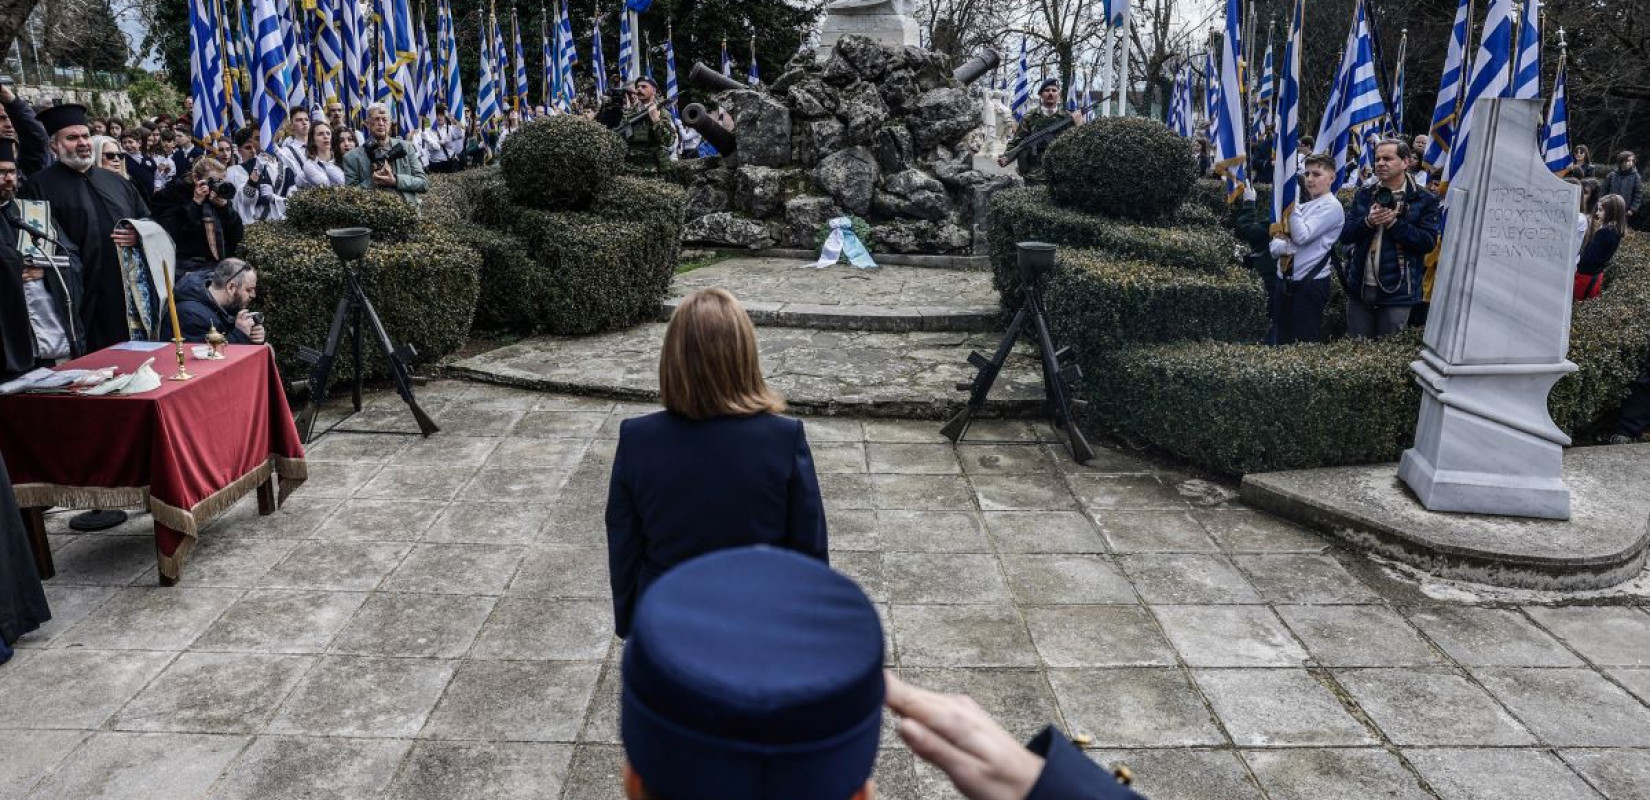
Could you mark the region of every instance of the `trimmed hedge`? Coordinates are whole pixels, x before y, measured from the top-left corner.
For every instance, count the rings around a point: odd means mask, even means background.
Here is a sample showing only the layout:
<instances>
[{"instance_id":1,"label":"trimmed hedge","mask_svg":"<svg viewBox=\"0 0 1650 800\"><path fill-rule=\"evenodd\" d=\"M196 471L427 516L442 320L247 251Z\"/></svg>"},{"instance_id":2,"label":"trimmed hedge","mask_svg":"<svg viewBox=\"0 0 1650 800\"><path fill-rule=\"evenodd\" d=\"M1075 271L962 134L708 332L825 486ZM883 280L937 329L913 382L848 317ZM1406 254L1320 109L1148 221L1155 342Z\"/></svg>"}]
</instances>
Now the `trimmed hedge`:
<instances>
[{"instance_id":1,"label":"trimmed hedge","mask_svg":"<svg viewBox=\"0 0 1650 800\"><path fill-rule=\"evenodd\" d=\"M475 251L435 226L424 226L412 238L400 242L375 240L364 262L361 280L394 344L409 343L417 350L419 363L430 363L459 350L464 345L474 315L479 287ZM322 350L336 305L344 290L343 271L324 236L307 235L287 221L249 225L241 248L244 259L259 270L259 296L280 368L287 382L307 378L310 367L297 359L299 345ZM367 378L387 377L387 368L375 346L368 342L364 348ZM334 386L341 385L354 374L348 359L339 359L333 371Z\"/></svg>"},{"instance_id":2,"label":"trimmed hedge","mask_svg":"<svg viewBox=\"0 0 1650 800\"><path fill-rule=\"evenodd\" d=\"M1237 240L1214 224L1200 224L1183 227L1154 227L1092 215L1054 205L1044 187L1024 187L995 193L987 222L994 282L1005 308L1017 308L1021 301L1016 242L1032 240L1051 242L1067 247L1094 249L1116 259L1152 262L1164 266L1222 273L1232 261Z\"/></svg>"},{"instance_id":3,"label":"trimmed hedge","mask_svg":"<svg viewBox=\"0 0 1650 800\"><path fill-rule=\"evenodd\" d=\"M405 202L394 192L370 190L356 187L324 187L295 192L288 201L286 221L296 233L323 236L328 229L351 227L366 227L373 230L373 243L404 241L419 230L419 209ZM248 233L257 226L248 225Z\"/></svg>"},{"instance_id":4,"label":"trimmed hedge","mask_svg":"<svg viewBox=\"0 0 1650 800\"><path fill-rule=\"evenodd\" d=\"M507 139L500 153L499 162L511 197L517 205L548 210L581 210L622 169L625 147L618 135L595 122L576 115L561 115L535 120L524 125Z\"/></svg>"},{"instance_id":5,"label":"trimmed hedge","mask_svg":"<svg viewBox=\"0 0 1650 800\"><path fill-rule=\"evenodd\" d=\"M1061 206L1104 215L1149 222L1163 221L1184 201L1196 177L1196 161L1191 142L1178 135L1161 122L1141 117L1102 117L1064 133L1049 146L1043 158L1052 197Z\"/></svg>"},{"instance_id":6,"label":"trimmed hedge","mask_svg":"<svg viewBox=\"0 0 1650 800\"><path fill-rule=\"evenodd\" d=\"M1236 265L1218 273L1180 269L1147 262L1109 260L1105 254L1093 251L1063 249L1058 251L1056 272L1047 290L1046 302L1056 338L1067 343L1082 341L1084 349L1095 348L1106 351L1141 343L1190 340L1259 341L1268 327L1265 293L1258 277Z\"/></svg>"}]
</instances>

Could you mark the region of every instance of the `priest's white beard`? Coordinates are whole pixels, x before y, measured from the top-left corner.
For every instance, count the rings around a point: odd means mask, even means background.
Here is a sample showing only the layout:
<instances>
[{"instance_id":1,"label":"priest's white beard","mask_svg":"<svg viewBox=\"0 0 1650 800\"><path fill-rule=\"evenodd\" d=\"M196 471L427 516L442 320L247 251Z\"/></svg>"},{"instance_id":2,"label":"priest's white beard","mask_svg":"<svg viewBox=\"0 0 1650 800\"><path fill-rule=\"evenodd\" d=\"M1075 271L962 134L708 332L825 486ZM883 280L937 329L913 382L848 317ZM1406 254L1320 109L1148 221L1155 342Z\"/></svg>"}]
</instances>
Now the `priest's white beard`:
<instances>
[{"instance_id":1,"label":"priest's white beard","mask_svg":"<svg viewBox=\"0 0 1650 800\"><path fill-rule=\"evenodd\" d=\"M59 160L68 167L78 172L84 172L90 168L93 164L93 157L89 155L83 158L76 151L70 150L59 154Z\"/></svg>"}]
</instances>

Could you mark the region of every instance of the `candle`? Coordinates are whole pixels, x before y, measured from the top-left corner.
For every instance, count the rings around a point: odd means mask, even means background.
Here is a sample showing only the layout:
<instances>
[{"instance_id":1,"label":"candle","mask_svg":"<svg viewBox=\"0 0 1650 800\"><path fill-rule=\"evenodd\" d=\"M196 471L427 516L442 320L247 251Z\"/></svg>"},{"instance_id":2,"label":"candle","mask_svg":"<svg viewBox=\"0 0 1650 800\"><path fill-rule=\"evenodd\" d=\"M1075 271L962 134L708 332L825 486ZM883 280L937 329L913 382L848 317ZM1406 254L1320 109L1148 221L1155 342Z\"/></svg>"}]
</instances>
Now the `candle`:
<instances>
[{"instance_id":1,"label":"candle","mask_svg":"<svg viewBox=\"0 0 1650 800\"><path fill-rule=\"evenodd\" d=\"M181 332L173 289L172 270L170 266L163 262L162 269L164 275L167 294L167 302L170 315L171 325L174 333L173 340L181 342L183 338Z\"/></svg>"}]
</instances>

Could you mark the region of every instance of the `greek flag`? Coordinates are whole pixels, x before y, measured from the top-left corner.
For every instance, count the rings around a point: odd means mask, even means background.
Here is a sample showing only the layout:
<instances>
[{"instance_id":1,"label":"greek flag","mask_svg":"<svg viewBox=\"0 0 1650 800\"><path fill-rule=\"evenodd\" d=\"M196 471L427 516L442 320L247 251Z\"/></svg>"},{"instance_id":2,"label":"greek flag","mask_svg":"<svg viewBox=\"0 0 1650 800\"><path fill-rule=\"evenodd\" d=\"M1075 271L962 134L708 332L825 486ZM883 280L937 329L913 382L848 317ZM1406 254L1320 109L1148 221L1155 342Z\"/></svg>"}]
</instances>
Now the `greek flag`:
<instances>
[{"instance_id":1,"label":"greek flag","mask_svg":"<svg viewBox=\"0 0 1650 800\"><path fill-rule=\"evenodd\" d=\"M1517 30L1517 54L1516 65L1513 72L1512 97L1519 99L1540 98L1541 60L1540 0L1523 0L1523 12Z\"/></svg>"},{"instance_id":2,"label":"greek flag","mask_svg":"<svg viewBox=\"0 0 1650 800\"><path fill-rule=\"evenodd\" d=\"M760 79L757 59L756 56L756 41L753 34L750 44L750 60L747 77L747 84L753 87L760 85Z\"/></svg>"},{"instance_id":3,"label":"greek flag","mask_svg":"<svg viewBox=\"0 0 1650 800\"><path fill-rule=\"evenodd\" d=\"M357 122L366 105L366 84L364 80L363 66L366 60L365 47L364 22L359 4L354 0L337 0L336 17L338 24L342 57L341 64L341 100L344 106L346 119L352 122Z\"/></svg>"},{"instance_id":4,"label":"greek flag","mask_svg":"<svg viewBox=\"0 0 1650 800\"><path fill-rule=\"evenodd\" d=\"M1263 134L1266 128L1273 123L1272 114L1275 97L1274 53L1270 41L1265 52L1260 80L1256 98L1257 103L1258 131Z\"/></svg>"},{"instance_id":5,"label":"greek flag","mask_svg":"<svg viewBox=\"0 0 1650 800\"><path fill-rule=\"evenodd\" d=\"M1460 104L1465 45L1471 22L1471 0L1460 0L1447 47L1446 59L1429 131L1429 142L1422 159L1423 168L1431 169L1440 168L1446 164L1454 137Z\"/></svg>"},{"instance_id":6,"label":"greek flag","mask_svg":"<svg viewBox=\"0 0 1650 800\"><path fill-rule=\"evenodd\" d=\"M376 103L381 103L391 107L395 105L393 94L398 90L391 84L395 82L392 74L393 54L393 34L389 29L389 18L393 14L384 4L383 0L374 3L373 20L376 24L376 36L372 69L374 83L372 100Z\"/></svg>"},{"instance_id":7,"label":"greek flag","mask_svg":"<svg viewBox=\"0 0 1650 800\"><path fill-rule=\"evenodd\" d=\"M1018 66L1018 71L1013 87L1013 93L1011 103L1011 112L1016 121L1021 120L1026 114L1030 101L1029 68L1026 40L1022 37Z\"/></svg>"},{"instance_id":8,"label":"greek flag","mask_svg":"<svg viewBox=\"0 0 1650 800\"><path fill-rule=\"evenodd\" d=\"M640 73L636 66L636 58L635 31L632 25L632 12L623 9L620 13L619 51L619 66L620 74L625 83L630 83Z\"/></svg>"},{"instance_id":9,"label":"greek flag","mask_svg":"<svg viewBox=\"0 0 1650 800\"><path fill-rule=\"evenodd\" d=\"M541 78L542 92L541 101L547 112L554 107L560 92L559 81L559 35L554 39L549 35L552 24L552 15L541 4L541 50L542 74Z\"/></svg>"},{"instance_id":10,"label":"greek flag","mask_svg":"<svg viewBox=\"0 0 1650 800\"><path fill-rule=\"evenodd\" d=\"M190 38L191 94L194 101L192 127L194 139L203 144L223 133L228 111L228 103L225 91L224 66L219 50L220 40L216 18L211 9L205 6L205 0L191 0L188 9L190 20Z\"/></svg>"},{"instance_id":11,"label":"greek flag","mask_svg":"<svg viewBox=\"0 0 1650 800\"><path fill-rule=\"evenodd\" d=\"M562 107L564 111L571 109L571 103L576 94L573 69L578 60L567 0L563 0L560 5L558 31L560 39L558 68Z\"/></svg>"},{"instance_id":12,"label":"greek flag","mask_svg":"<svg viewBox=\"0 0 1650 800\"><path fill-rule=\"evenodd\" d=\"M602 45L600 29L600 19L598 15L593 21L592 42L592 69L595 79L596 102L599 106L607 96L608 88L605 61Z\"/></svg>"},{"instance_id":13,"label":"greek flag","mask_svg":"<svg viewBox=\"0 0 1650 800\"><path fill-rule=\"evenodd\" d=\"M480 67L477 102L477 115L479 124L485 129L496 125L499 114L499 103L497 79L497 60L493 51L492 38L488 20L484 14L480 26Z\"/></svg>"},{"instance_id":14,"label":"greek flag","mask_svg":"<svg viewBox=\"0 0 1650 800\"><path fill-rule=\"evenodd\" d=\"M1405 130L1404 120L1407 48L1407 28L1401 34L1397 68L1393 92L1393 107L1391 111L1391 122L1395 133L1402 134Z\"/></svg>"},{"instance_id":15,"label":"greek flag","mask_svg":"<svg viewBox=\"0 0 1650 800\"><path fill-rule=\"evenodd\" d=\"M513 34L514 91L514 108L518 111L523 111L531 106L528 89L528 78L517 11L513 5L511 11Z\"/></svg>"},{"instance_id":16,"label":"greek flag","mask_svg":"<svg viewBox=\"0 0 1650 800\"><path fill-rule=\"evenodd\" d=\"M1332 89L1330 101L1318 141L1328 143L1330 155L1335 159L1338 174L1331 190L1339 190L1347 175L1347 151L1352 135L1368 124L1379 120L1386 112L1376 77L1372 43L1364 3L1359 0L1346 52Z\"/></svg>"},{"instance_id":17,"label":"greek flag","mask_svg":"<svg viewBox=\"0 0 1650 800\"><path fill-rule=\"evenodd\" d=\"M1567 128L1567 63L1562 57L1556 77L1547 118L1544 126L1545 132L1543 151L1544 160L1549 170L1562 177L1574 166L1574 159L1570 150Z\"/></svg>"},{"instance_id":18,"label":"greek flag","mask_svg":"<svg viewBox=\"0 0 1650 800\"><path fill-rule=\"evenodd\" d=\"M1191 84L1192 80L1189 65L1183 65L1176 74L1171 94L1166 123L1177 134L1188 139L1192 137Z\"/></svg>"},{"instance_id":19,"label":"greek flag","mask_svg":"<svg viewBox=\"0 0 1650 800\"><path fill-rule=\"evenodd\" d=\"M1452 181L1463 165L1467 149L1466 144L1470 136L1475 102L1482 97L1504 97L1510 92L1509 66L1511 61L1513 18L1512 0L1491 0L1486 16L1480 46L1475 56L1460 114L1460 120L1445 179L1445 185Z\"/></svg>"},{"instance_id":20,"label":"greek flag","mask_svg":"<svg viewBox=\"0 0 1650 800\"><path fill-rule=\"evenodd\" d=\"M674 101L679 96L679 91L673 41L673 34L667 27L667 38L664 45L665 49L666 78L665 85L665 97L667 101ZM679 116L679 111L675 103L671 102L670 107L671 114L675 117Z\"/></svg>"},{"instance_id":21,"label":"greek flag","mask_svg":"<svg viewBox=\"0 0 1650 800\"><path fill-rule=\"evenodd\" d=\"M289 0L276 0L275 10L279 23L284 63L283 69L285 74L283 79L287 93L282 102L286 108L307 107L307 94L304 78L304 68L291 6Z\"/></svg>"},{"instance_id":22,"label":"greek flag","mask_svg":"<svg viewBox=\"0 0 1650 800\"><path fill-rule=\"evenodd\" d=\"M732 73L732 61L726 37L722 39L722 48L721 71L724 76L731 77Z\"/></svg>"},{"instance_id":23,"label":"greek flag","mask_svg":"<svg viewBox=\"0 0 1650 800\"><path fill-rule=\"evenodd\" d=\"M512 97L510 93L510 80L511 72L509 52L506 48L501 26L495 10L492 21L494 43L493 52L497 65L495 73L496 92L498 96L498 115L501 122L507 116L512 106Z\"/></svg>"},{"instance_id":24,"label":"greek flag","mask_svg":"<svg viewBox=\"0 0 1650 800\"><path fill-rule=\"evenodd\" d=\"M1304 0L1294 0L1283 56L1276 108L1277 120L1275 135L1273 173L1273 220L1285 223L1292 214L1298 199L1299 186L1295 176L1301 171L1299 148L1300 133L1299 109L1300 101L1301 49L1303 37Z\"/></svg>"},{"instance_id":25,"label":"greek flag","mask_svg":"<svg viewBox=\"0 0 1650 800\"><path fill-rule=\"evenodd\" d=\"M340 96L338 83L343 59L343 52L335 22L336 15L331 1L316 2L312 15L312 39L317 71L316 85L318 102L332 102L338 100Z\"/></svg>"},{"instance_id":26,"label":"greek flag","mask_svg":"<svg viewBox=\"0 0 1650 800\"><path fill-rule=\"evenodd\" d=\"M461 124L465 121L465 113L455 26L449 0L440 0L438 10L438 45L441 50L440 77L443 86L442 97L448 108L450 117Z\"/></svg>"},{"instance_id":27,"label":"greek flag","mask_svg":"<svg viewBox=\"0 0 1650 800\"><path fill-rule=\"evenodd\" d=\"M1218 103L1219 85L1214 59L1212 53L1205 52L1203 105L1202 109L1205 129L1211 141L1214 142L1218 123L1215 110Z\"/></svg>"},{"instance_id":28,"label":"greek flag","mask_svg":"<svg viewBox=\"0 0 1650 800\"><path fill-rule=\"evenodd\" d=\"M420 127L432 126L437 96L442 86L437 77L437 54L429 45L426 28L422 12L419 16L417 32L419 76L418 83L418 108Z\"/></svg>"},{"instance_id":29,"label":"greek flag","mask_svg":"<svg viewBox=\"0 0 1650 800\"><path fill-rule=\"evenodd\" d=\"M1246 145L1244 131L1239 55L1242 51L1240 32L1242 21L1242 0L1227 0L1226 29L1222 50L1219 101L1215 110L1219 121L1217 137L1213 139L1217 150L1216 173L1226 178L1229 202L1233 201L1247 186L1246 163Z\"/></svg>"},{"instance_id":30,"label":"greek flag","mask_svg":"<svg viewBox=\"0 0 1650 800\"><path fill-rule=\"evenodd\" d=\"M273 0L254 0L253 19L254 52L252 101L254 122L259 126L259 149L271 153L275 146L275 134L286 119L287 78L287 60L284 52L280 21Z\"/></svg>"}]
</instances>

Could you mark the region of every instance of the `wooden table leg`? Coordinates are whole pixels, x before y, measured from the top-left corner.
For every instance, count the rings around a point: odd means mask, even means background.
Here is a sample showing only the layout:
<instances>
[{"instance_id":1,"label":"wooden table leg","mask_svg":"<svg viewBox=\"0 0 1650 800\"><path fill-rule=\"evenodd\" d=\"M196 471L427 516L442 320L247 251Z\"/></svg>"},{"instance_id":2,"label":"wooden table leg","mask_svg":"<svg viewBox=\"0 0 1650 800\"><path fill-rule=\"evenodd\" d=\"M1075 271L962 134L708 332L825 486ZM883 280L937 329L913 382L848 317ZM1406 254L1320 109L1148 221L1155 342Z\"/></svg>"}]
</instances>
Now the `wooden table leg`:
<instances>
[{"instance_id":1,"label":"wooden table leg","mask_svg":"<svg viewBox=\"0 0 1650 800\"><path fill-rule=\"evenodd\" d=\"M55 575L55 567L51 552L44 521L46 507L23 507L21 511L39 577L43 580L52 579Z\"/></svg>"},{"instance_id":2,"label":"wooden table leg","mask_svg":"<svg viewBox=\"0 0 1650 800\"><path fill-rule=\"evenodd\" d=\"M276 489L276 478L273 474L257 487L258 510L260 515L265 516L275 513L279 505Z\"/></svg>"}]
</instances>

